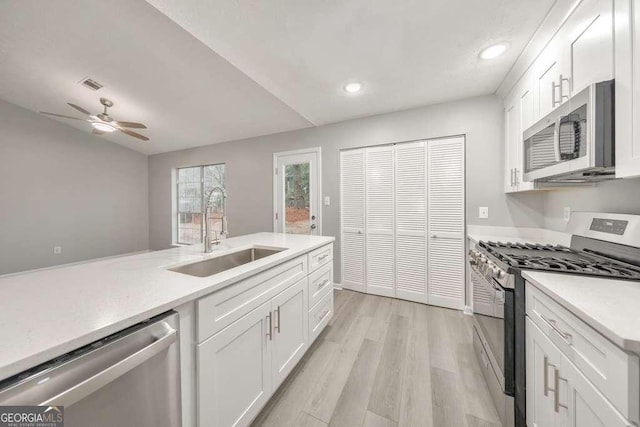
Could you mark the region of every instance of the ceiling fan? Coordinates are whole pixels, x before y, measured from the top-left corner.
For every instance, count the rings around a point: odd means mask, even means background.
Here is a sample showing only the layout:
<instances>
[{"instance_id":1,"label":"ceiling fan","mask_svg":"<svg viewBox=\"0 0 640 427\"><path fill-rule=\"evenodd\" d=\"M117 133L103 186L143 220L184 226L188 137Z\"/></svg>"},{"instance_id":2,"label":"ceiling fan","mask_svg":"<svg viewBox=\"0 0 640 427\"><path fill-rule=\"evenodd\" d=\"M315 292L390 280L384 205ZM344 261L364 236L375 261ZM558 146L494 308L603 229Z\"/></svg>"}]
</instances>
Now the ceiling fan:
<instances>
[{"instance_id":1,"label":"ceiling fan","mask_svg":"<svg viewBox=\"0 0 640 427\"><path fill-rule=\"evenodd\" d=\"M45 112L41 112L42 114L76 120L85 121L91 123L93 129L92 133L96 135L100 135L113 132L117 130L126 134L144 141L149 141L148 137L132 131L126 128L146 129L145 125L140 123L114 120L107 112L108 108L114 106L113 102L105 98L100 98L100 102L104 107L104 112L94 115L85 109L72 103L66 103L71 107L82 113L88 115L88 119L74 117L60 114Z\"/></svg>"}]
</instances>

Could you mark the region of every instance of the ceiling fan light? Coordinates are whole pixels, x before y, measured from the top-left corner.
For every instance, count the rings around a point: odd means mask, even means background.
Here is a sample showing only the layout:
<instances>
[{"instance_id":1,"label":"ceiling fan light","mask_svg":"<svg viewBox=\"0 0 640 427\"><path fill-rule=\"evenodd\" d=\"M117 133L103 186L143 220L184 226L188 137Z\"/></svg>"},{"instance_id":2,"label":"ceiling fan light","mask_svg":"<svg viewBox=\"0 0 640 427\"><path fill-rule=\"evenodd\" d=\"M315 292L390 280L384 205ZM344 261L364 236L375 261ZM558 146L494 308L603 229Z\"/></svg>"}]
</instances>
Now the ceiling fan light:
<instances>
[{"instance_id":1,"label":"ceiling fan light","mask_svg":"<svg viewBox=\"0 0 640 427\"><path fill-rule=\"evenodd\" d=\"M116 127L108 123L102 122L92 122L91 125L97 130L104 132L114 132L116 129Z\"/></svg>"}]
</instances>

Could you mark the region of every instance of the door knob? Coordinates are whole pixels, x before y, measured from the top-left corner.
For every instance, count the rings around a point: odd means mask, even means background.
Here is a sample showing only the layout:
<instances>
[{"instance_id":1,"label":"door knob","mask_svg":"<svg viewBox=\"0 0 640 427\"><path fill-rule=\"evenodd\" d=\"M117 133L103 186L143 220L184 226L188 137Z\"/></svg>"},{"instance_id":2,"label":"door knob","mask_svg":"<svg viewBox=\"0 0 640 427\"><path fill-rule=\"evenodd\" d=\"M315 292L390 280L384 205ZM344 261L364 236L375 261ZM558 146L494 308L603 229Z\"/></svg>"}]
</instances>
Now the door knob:
<instances>
[{"instance_id":1,"label":"door knob","mask_svg":"<svg viewBox=\"0 0 640 427\"><path fill-rule=\"evenodd\" d=\"M315 224L311 224L310 228L313 230L316 229L316 225Z\"/></svg>"}]
</instances>

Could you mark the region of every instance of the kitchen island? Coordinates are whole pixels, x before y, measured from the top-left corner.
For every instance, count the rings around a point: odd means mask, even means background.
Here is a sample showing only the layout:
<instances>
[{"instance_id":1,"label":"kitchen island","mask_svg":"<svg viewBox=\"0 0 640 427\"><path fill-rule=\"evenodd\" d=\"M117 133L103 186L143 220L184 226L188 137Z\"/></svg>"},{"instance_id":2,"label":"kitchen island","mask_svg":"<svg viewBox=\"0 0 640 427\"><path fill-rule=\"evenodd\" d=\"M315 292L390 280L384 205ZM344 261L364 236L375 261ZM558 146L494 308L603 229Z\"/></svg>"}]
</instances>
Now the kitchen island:
<instances>
[{"instance_id":1,"label":"kitchen island","mask_svg":"<svg viewBox=\"0 0 640 427\"><path fill-rule=\"evenodd\" d=\"M270 292L280 292L289 286L294 279L304 291L304 310L312 310L312 293L316 297L326 297L308 289L309 273L323 290L332 288L332 237L259 233L227 239L210 254L203 253L201 245L188 246L0 277L0 343L0 381L44 362L172 309L181 313L180 335L184 372L192 371L195 354L194 342L201 343L211 334L227 327L233 316L225 316L226 322L215 317L217 295L231 295L234 284L262 289L252 297L253 301L272 296ZM279 249L273 254L207 277L199 277L168 270L181 266L222 256L253 247ZM183 378L183 409L190 424L189 412L195 398L189 391L194 385L188 382L194 378ZM240 305L249 309L252 305L245 302ZM269 287L261 288L270 279ZM278 277L284 277L279 282L273 281ZM304 337L309 337L305 328Z\"/></svg>"}]
</instances>

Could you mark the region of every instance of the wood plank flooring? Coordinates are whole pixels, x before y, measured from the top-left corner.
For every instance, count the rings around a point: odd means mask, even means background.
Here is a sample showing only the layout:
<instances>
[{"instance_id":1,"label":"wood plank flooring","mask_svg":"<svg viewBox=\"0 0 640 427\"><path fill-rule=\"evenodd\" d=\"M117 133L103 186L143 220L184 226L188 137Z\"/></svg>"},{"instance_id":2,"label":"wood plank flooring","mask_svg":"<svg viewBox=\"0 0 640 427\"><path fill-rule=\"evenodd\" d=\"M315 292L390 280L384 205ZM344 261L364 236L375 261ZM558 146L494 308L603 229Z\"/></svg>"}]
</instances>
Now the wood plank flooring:
<instances>
[{"instance_id":1,"label":"wood plank flooring","mask_svg":"<svg viewBox=\"0 0 640 427\"><path fill-rule=\"evenodd\" d=\"M471 319L460 312L414 303L343 290L335 291L334 318L256 419L252 426L369 427L476 427L501 427L499 419L473 351Z\"/></svg>"}]
</instances>

